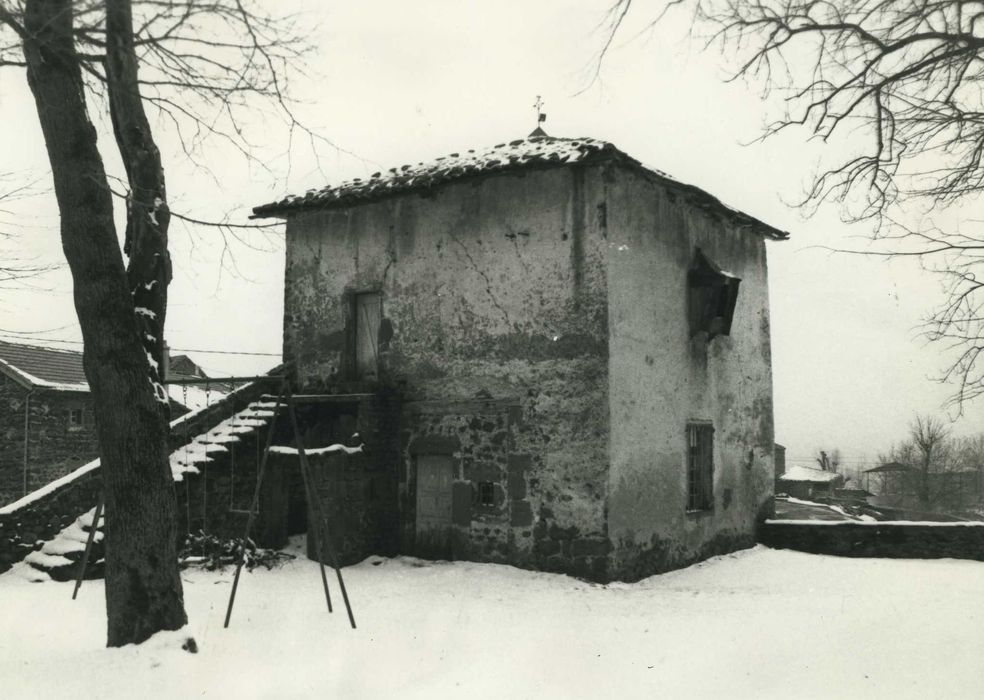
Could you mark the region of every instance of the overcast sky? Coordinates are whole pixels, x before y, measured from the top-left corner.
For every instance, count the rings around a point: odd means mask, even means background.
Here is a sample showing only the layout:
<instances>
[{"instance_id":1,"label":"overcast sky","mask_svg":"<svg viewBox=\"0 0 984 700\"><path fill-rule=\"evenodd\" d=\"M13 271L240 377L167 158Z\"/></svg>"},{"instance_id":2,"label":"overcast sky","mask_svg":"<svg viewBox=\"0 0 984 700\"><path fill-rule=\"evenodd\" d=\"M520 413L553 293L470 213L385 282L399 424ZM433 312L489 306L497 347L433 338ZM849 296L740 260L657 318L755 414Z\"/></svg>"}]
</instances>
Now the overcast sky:
<instances>
[{"instance_id":1,"label":"overcast sky","mask_svg":"<svg viewBox=\"0 0 984 700\"><path fill-rule=\"evenodd\" d=\"M847 462L870 462L903 434L915 413L937 412L952 389L932 381L945 365L938 348L921 340L916 327L939 300L939 282L912 263L829 253L824 248L862 247L865 230L841 223L836 209L823 208L809 220L785 203L798 198L815 170L821 148L796 132L750 146L772 111L754 84L723 82L729 71L728 58L689 39L684 18L675 18L653 33L640 33L642 14L633 19L606 59L598 81L592 81L592 57L605 39L600 25L609 1L513 0L486 3L439 0L354 0L302 3L317 44L308 78L294 82L301 119L342 150L320 146L318 159L297 139L288 162L286 131L265 125L262 143L278 178L216 148L202 155L211 172L191 166L162 127L160 131L172 209L200 218L245 220L251 207L285 194L394 166L525 136L535 127L534 99L542 94L550 135L603 138L638 159L792 234L790 241L769 244L777 441L786 445L791 462L807 461L818 447L839 448ZM170 231L175 272L168 318L169 343L176 349L281 352L283 249L280 236L266 232L246 233L226 250L214 229L193 231L176 222ZM4 289L0 299L0 339L16 331L36 337L78 340L69 277L64 269L20 289ZM46 188L48 172L34 108L22 72L0 70L1 171ZM59 261L58 218L50 198L40 196L6 204L0 225L18 235L3 244L5 256L15 251L40 261ZM212 372L253 372L273 365L277 357L188 353ZM952 426L957 435L981 430L984 405L977 405Z\"/></svg>"}]
</instances>

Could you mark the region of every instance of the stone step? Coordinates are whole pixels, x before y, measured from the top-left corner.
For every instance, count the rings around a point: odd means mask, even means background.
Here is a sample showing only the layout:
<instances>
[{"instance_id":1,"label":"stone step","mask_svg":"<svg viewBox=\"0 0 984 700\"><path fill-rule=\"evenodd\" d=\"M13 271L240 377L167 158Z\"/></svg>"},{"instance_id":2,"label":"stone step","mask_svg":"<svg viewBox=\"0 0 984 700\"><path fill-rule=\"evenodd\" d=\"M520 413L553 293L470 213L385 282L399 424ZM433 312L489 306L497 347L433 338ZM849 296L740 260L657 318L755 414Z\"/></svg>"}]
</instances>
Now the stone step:
<instances>
[{"instance_id":1,"label":"stone step","mask_svg":"<svg viewBox=\"0 0 984 700\"><path fill-rule=\"evenodd\" d=\"M67 581L76 579L83 558L87 540L92 526L95 508L78 518L55 537L44 544L40 549L29 554L24 560L28 566L56 581ZM100 578L103 574L104 535L102 531L103 519L100 517L85 575L86 579Z\"/></svg>"}]
</instances>

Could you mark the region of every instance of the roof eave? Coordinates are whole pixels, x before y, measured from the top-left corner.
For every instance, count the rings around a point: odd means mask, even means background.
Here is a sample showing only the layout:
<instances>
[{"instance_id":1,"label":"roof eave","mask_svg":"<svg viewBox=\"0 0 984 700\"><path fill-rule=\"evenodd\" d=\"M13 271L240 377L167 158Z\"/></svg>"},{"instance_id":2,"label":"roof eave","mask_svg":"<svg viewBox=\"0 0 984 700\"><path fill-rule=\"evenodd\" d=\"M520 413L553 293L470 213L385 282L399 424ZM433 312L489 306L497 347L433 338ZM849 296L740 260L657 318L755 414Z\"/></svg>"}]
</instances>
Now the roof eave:
<instances>
[{"instance_id":1,"label":"roof eave","mask_svg":"<svg viewBox=\"0 0 984 700\"><path fill-rule=\"evenodd\" d=\"M4 361L0 359L0 373L1 373L26 389L31 390L35 389L38 386L18 370Z\"/></svg>"},{"instance_id":2,"label":"roof eave","mask_svg":"<svg viewBox=\"0 0 984 700\"><path fill-rule=\"evenodd\" d=\"M589 154L577 161L524 163L513 167L507 167L427 182L422 185L383 191L361 196L355 195L322 202L274 202L254 207L250 219L276 218L285 220L295 214L308 211L320 211L355 206L382 200L391 197L432 191L444 185L518 172L554 169L568 166L591 165L609 161L625 166L666 187L691 195L702 204L741 227L748 228L768 239L779 241L787 240L790 234L736 209L731 208L701 188L678 181L668 175L647 167L631 156L609 143L604 150Z\"/></svg>"}]
</instances>

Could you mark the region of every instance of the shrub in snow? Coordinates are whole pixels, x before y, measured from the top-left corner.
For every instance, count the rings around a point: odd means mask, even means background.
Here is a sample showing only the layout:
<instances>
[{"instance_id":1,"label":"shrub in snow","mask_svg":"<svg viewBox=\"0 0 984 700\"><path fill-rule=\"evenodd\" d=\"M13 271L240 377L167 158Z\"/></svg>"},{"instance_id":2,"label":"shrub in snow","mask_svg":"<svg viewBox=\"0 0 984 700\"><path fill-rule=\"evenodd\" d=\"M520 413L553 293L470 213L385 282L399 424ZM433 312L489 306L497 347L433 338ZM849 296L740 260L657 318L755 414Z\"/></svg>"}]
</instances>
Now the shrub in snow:
<instances>
[{"instance_id":1,"label":"shrub in snow","mask_svg":"<svg viewBox=\"0 0 984 700\"><path fill-rule=\"evenodd\" d=\"M259 566L271 569L289 559L294 559L293 555L283 552L259 547L249 538L224 539L199 531L198 533L186 535L179 553L179 562L182 567L199 566L209 571L220 570L229 565L236 565L242 556L247 571Z\"/></svg>"}]
</instances>

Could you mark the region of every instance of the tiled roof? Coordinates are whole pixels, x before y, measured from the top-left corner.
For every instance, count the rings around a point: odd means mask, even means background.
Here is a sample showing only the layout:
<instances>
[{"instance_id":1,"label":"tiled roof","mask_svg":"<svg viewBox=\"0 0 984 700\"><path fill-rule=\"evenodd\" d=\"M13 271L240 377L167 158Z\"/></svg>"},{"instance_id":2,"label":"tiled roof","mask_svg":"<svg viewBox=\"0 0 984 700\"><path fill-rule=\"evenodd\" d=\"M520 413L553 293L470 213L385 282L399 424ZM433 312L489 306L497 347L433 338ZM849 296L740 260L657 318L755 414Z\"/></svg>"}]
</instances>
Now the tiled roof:
<instances>
[{"instance_id":1,"label":"tiled roof","mask_svg":"<svg viewBox=\"0 0 984 700\"><path fill-rule=\"evenodd\" d=\"M612 159L643 171L663 184L682 192L698 206L725 215L743 225L752 226L765 235L777 239L787 239L788 233L776 229L748 215L728 207L703 190L677 181L664 173L644 166L608 142L586 138L531 137L497 145L491 148L455 153L428 162L402 166L374 173L367 179L358 178L318 189L311 189L300 195L289 195L281 200L255 207L253 211L254 218L281 217L300 210L342 207L370 201L394 194L426 190L463 178L531 169L540 169Z\"/></svg>"},{"instance_id":2,"label":"tiled roof","mask_svg":"<svg viewBox=\"0 0 984 700\"><path fill-rule=\"evenodd\" d=\"M53 349L0 341L0 369L22 383L33 387L65 390L88 391L88 386L82 363L82 353L71 351Z\"/></svg>"},{"instance_id":3,"label":"tiled roof","mask_svg":"<svg viewBox=\"0 0 984 700\"><path fill-rule=\"evenodd\" d=\"M82 352L47 348L0 341L0 372L7 374L26 387L66 391L90 391L83 367ZM176 372L172 369L171 378L193 378L204 377L204 373L187 356L178 355L171 358L171 368L177 363L180 369ZM217 379L207 390L213 394L212 401L235 388ZM188 370L193 367L199 371L194 375L181 373L181 369ZM182 393L179 388L171 396L181 403L178 394ZM183 393L199 391L197 387L192 387ZM196 408L191 401L188 408Z\"/></svg>"}]
</instances>

